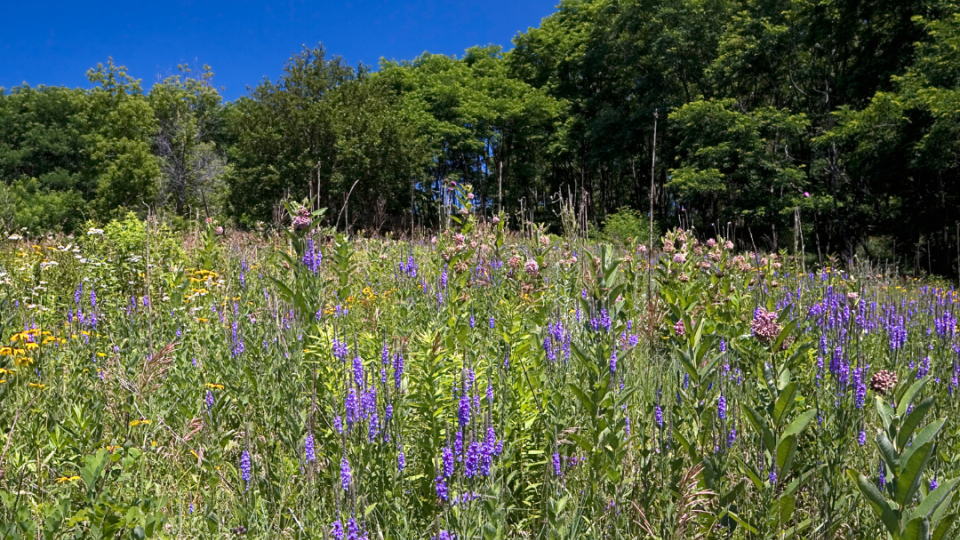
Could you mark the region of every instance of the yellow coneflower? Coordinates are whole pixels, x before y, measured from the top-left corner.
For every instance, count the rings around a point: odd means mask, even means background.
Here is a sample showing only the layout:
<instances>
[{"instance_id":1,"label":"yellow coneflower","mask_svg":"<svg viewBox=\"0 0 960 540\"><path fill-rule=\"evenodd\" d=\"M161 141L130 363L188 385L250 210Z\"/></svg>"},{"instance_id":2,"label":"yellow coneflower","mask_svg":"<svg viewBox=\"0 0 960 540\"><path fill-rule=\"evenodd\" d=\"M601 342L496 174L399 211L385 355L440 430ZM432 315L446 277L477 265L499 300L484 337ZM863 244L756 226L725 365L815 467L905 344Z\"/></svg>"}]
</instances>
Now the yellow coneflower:
<instances>
[{"instance_id":1,"label":"yellow coneflower","mask_svg":"<svg viewBox=\"0 0 960 540\"><path fill-rule=\"evenodd\" d=\"M78 480L80 480L80 476L72 476L68 477L64 476L64 477L57 478L57 480L56 480L58 484L62 484L68 482L72 482Z\"/></svg>"},{"instance_id":2,"label":"yellow coneflower","mask_svg":"<svg viewBox=\"0 0 960 540\"><path fill-rule=\"evenodd\" d=\"M39 383L29 383L29 386L41 389L45 388L45 384Z\"/></svg>"},{"instance_id":3,"label":"yellow coneflower","mask_svg":"<svg viewBox=\"0 0 960 540\"><path fill-rule=\"evenodd\" d=\"M224 389L224 386L221 384L211 383L207 383L204 385L208 388L215 389Z\"/></svg>"}]
</instances>

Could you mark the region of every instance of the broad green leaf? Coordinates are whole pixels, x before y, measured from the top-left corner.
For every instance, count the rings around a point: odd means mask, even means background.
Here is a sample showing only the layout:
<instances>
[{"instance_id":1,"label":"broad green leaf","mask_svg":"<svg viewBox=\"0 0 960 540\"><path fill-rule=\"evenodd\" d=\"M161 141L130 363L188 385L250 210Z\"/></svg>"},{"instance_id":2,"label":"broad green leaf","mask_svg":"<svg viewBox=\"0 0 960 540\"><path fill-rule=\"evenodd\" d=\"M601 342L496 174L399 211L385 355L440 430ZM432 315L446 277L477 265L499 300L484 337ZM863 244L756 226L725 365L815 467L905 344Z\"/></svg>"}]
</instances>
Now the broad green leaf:
<instances>
[{"instance_id":1,"label":"broad green leaf","mask_svg":"<svg viewBox=\"0 0 960 540\"><path fill-rule=\"evenodd\" d=\"M875 441L885 462L894 472L894 474L899 474L900 470L900 456L896 451L885 432L879 431Z\"/></svg>"},{"instance_id":2,"label":"broad green leaf","mask_svg":"<svg viewBox=\"0 0 960 540\"><path fill-rule=\"evenodd\" d=\"M855 483L875 513L881 520L889 532L896 536L900 531L899 522L895 510L891 505L883 496L873 482L864 475L854 470L850 469L847 473Z\"/></svg>"},{"instance_id":3,"label":"broad green leaf","mask_svg":"<svg viewBox=\"0 0 960 540\"><path fill-rule=\"evenodd\" d=\"M903 420L899 429L897 440L897 447L901 449L905 449L907 443L917 426L922 422L924 417L934 403L935 399L931 396L921 401Z\"/></svg>"},{"instance_id":4,"label":"broad green leaf","mask_svg":"<svg viewBox=\"0 0 960 540\"><path fill-rule=\"evenodd\" d=\"M798 441L797 436L792 435L781 440L778 445L776 461L777 465L777 470L780 471L780 475L783 479L788 474L798 447Z\"/></svg>"},{"instance_id":5,"label":"broad green leaf","mask_svg":"<svg viewBox=\"0 0 960 540\"><path fill-rule=\"evenodd\" d=\"M941 520L939 524L936 527L930 538L932 540L945 540L946 535L952 528L958 516L956 513L951 513Z\"/></svg>"},{"instance_id":6,"label":"broad green leaf","mask_svg":"<svg viewBox=\"0 0 960 540\"><path fill-rule=\"evenodd\" d=\"M875 396L877 412L880 417L883 426L885 430L889 430L890 426L895 414L893 407L885 401L880 395Z\"/></svg>"},{"instance_id":7,"label":"broad green leaf","mask_svg":"<svg viewBox=\"0 0 960 540\"><path fill-rule=\"evenodd\" d=\"M782 392L790 383L791 376L791 372L789 368L785 366L781 366L780 372L778 376L778 384L777 382L778 389Z\"/></svg>"},{"instance_id":8,"label":"broad green leaf","mask_svg":"<svg viewBox=\"0 0 960 540\"><path fill-rule=\"evenodd\" d=\"M797 327L798 321L794 319L785 324L782 329L777 338L771 347L771 351L779 351L784 341L795 329Z\"/></svg>"},{"instance_id":9,"label":"broad green leaf","mask_svg":"<svg viewBox=\"0 0 960 540\"><path fill-rule=\"evenodd\" d=\"M772 505L771 526L781 526L789 523L792 519L796 504L796 497L793 495L780 496Z\"/></svg>"},{"instance_id":10,"label":"broad green leaf","mask_svg":"<svg viewBox=\"0 0 960 540\"><path fill-rule=\"evenodd\" d=\"M929 379L929 377L923 377L923 378L916 380L899 399L896 411L897 416L903 418L906 414L907 410L912 403L917 394L921 391L923 387Z\"/></svg>"},{"instance_id":11,"label":"broad green leaf","mask_svg":"<svg viewBox=\"0 0 960 540\"><path fill-rule=\"evenodd\" d=\"M909 461L909 459L916 449L921 447L928 442L932 441L945 423L946 419L940 419L942 420L932 422L923 428L911 442L911 445L904 450L903 455L903 461Z\"/></svg>"},{"instance_id":12,"label":"broad green leaf","mask_svg":"<svg viewBox=\"0 0 960 540\"><path fill-rule=\"evenodd\" d=\"M925 517L919 517L908 522L899 538L901 540L929 540L929 520Z\"/></svg>"},{"instance_id":13,"label":"broad green leaf","mask_svg":"<svg viewBox=\"0 0 960 540\"><path fill-rule=\"evenodd\" d=\"M775 454L776 441L774 435L761 415L754 409L747 405L743 405L747 413L747 418L756 431L761 432L763 443L769 453Z\"/></svg>"},{"instance_id":14,"label":"broad green leaf","mask_svg":"<svg viewBox=\"0 0 960 540\"><path fill-rule=\"evenodd\" d=\"M797 435L805 429L809 423L816 415L816 409L809 409L796 417L786 428L783 433L783 438L793 435Z\"/></svg>"},{"instance_id":15,"label":"broad green leaf","mask_svg":"<svg viewBox=\"0 0 960 540\"><path fill-rule=\"evenodd\" d=\"M904 506L910 501L919 487L922 480L924 470L933 452L934 443L932 441L925 444L916 450L907 462L901 464L902 470L901 475L896 478L897 485L896 490L895 500L899 505Z\"/></svg>"},{"instance_id":16,"label":"broad green leaf","mask_svg":"<svg viewBox=\"0 0 960 540\"><path fill-rule=\"evenodd\" d=\"M577 386L572 382L567 384L568 387L574 394L588 412L592 415L595 408L594 402Z\"/></svg>"},{"instance_id":17,"label":"broad green leaf","mask_svg":"<svg viewBox=\"0 0 960 540\"><path fill-rule=\"evenodd\" d=\"M940 485L932 492L927 494L922 501L913 511L910 515L911 519L919 517L925 517L929 519L943 502L950 497L960 478L957 478L944 482Z\"/></svg>"},{"instance_id":18,"label":"broad green leaf","mask_svg":"<svg viewBox=\"0 0 960 540\"><path fill-rule=\"evenodd\" d=\"M795 403L797 393L798 383L793 381L783 389L777 399L773 414L773 419L775 427L780 427L782 422L792 409Z\"/></svg>"}]
</instances>

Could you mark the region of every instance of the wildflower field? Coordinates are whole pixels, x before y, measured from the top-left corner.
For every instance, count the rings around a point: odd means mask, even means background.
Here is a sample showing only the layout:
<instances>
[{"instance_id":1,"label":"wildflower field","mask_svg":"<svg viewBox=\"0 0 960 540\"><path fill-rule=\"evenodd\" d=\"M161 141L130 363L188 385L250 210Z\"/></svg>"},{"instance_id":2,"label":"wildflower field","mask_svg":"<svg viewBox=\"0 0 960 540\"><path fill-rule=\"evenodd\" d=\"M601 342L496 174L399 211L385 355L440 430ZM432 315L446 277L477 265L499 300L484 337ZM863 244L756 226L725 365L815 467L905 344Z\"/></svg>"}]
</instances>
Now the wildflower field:
<instances>
[{"instance_id":1,"label":"wildflower field","mask_svg":"<svg viewBox=\"0 0 960 540\"><path fill-rule=\"evenodd\" d=\"M676 229L654 244L598 245L582 240L510 233L502 221L455 218L449 231L418 241L349 237L316 227L321 216L291 209L292 228L270 237L219 229L213 223L185 236L132 217L71 237L3 240L0 251L0 538L306 538L465 539L536 538L953 539L957 534L960 422L956 292L948 285L908 281L864 267L846 270L806 267L786 254L739 253L725 240Z\"/></svg>"}]
</instances>

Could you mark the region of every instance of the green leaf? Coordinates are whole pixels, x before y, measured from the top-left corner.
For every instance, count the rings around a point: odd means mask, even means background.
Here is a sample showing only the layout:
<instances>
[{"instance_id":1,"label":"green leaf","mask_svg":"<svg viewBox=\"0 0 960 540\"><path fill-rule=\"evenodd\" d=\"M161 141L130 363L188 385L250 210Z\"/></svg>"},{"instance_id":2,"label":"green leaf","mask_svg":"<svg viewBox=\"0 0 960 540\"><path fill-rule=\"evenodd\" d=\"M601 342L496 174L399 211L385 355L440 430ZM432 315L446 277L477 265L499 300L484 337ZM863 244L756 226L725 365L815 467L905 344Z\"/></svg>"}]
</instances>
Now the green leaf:
<instances>
[{"instance_id":1,"label":"green leaf","mask_svg":"<svg viewBox=\"0 0 960 540\"><path fill-rule=\"evenodd\" d=\"M781 366L780 372L778 376L778 380L777 384L778 388L781 392L786 388L790 381L792 375L790 369L785 366Z\"/></svg>"},{"instance_id":2,"label":"green leaf","mask_svg":"<svg viewBox=\"0 0 960 540\"><path fill-rule=\"evenodd\" d=\"M783 433L783 437L786 437L798 434L804 430L810 422L816 415L816 409L810 409L797 416L787 427Z\"/></svg>"},{"instance_id":3,"label":"green leaf","mask_svg":"<svg viewBox=\"0 0 960 540\"><path fill-rule=\"evenodd\" d=\"M757 489L762 489L764 484L758 473L753 466L746 463L738 457L737 460L741 466L744 473L750 481L754 484Z\"/></svg>"},{"instance_id":4,"label":"green leaf","mask_svg":"<svg viewBox=\"0 0 960 540\"><path fill-rule=\"evenodd\" d=\"M956 513L951 513L942 520L936 527L930 538L933 540L944 540L945 536L952 528L958 516Z\"/></svg>"},{"instance_id":5,"label":"green leaf","mask_svg":"<svg viewBox=\"0 0 960 540\"><path fill-rule=\"evenodd\" d=\"M797 327L798 321L795 319L784 325L781 331L773 345L771 347L771 351L779 351L781 346L785 340L793 331Z\"/></svg>"},{"instance_id":6,"label":"green leaf","mask_svg":"<svg viewBox=\"0 0 960 540\"><path fill-rule=\"evenodd\" d=\"M568 387L574 394L589 413L592 414L595 408L595 404L593 402L579 387L575 385L572 382L567 384Z\"/></svg>"},{"instance_id":7,"label":"green leaf","mask_svg":"<svg viewBox=\"0 0 960 540\"><path fill-rule=\"evenodd\" d=\"M743 405L747 413L747 418L756 431L761 433L763 442L768 452L772 454L775 452L776 442L774 435L761 415L754 409L747 405Z\"/></svg>"},{"instance_id":8,"label":"green leaf","mask_svg":"<svg viewBox=\"0 0 960 540\"><path fill-rule=\"evenodd\" d=\"M895 414L893 407L887 403L880 395L875 396L877 412L880 417L883 426L885 430L889 430Z\"/></svg>"},{"instance_id":9,"label":"green leaf","mask_svg":"<svg viewBox=\"0 0 960 540\"><path fill-rule=\"evenodd\" d=\"M777 470L780 471L780 476L785 479L786 475L788 474L798 447L798 441L797 436L792 435L781 440L777 449Z\"/></svg>"},{"instance_id":10,"label":"green leaf","mask_svg":"<svg viewBox=\"0 0 960 540\"><path fill-rule=\"evenodd\" d=\"M775 427L780 427L782 422L792 409L795 403L798 386L798 382L792 382L785 387L781 392L774 408L773 419Z\"/></svg>"},{"instance_id":11,"label":"green leaf","mask_svg":"<svg viewBox=\"0 0 960 540\"><path fill-rule=\"evenodd\" d=\"M902 418L905 416L906 412L913 400L929 379L929 377L924 377L918 380L917 380L910 386L899 400L896 411L897 416Z\"/></svg>"},{"instance_id":12,"label":"green leaf","mask_svg":"<svg viewBox=\"0 0 960 540\"><path fill-rule=\"evenodd\" d=\"M906 417L901 424L897 437L897 447L901 449L905 449L908 441L916 427L922 422L925 415L933 405L935 401L933 397L927 397L918 404Z\"/></svg>"},{"instance_id":13,"label":"green leaf","mask_svg":"<svg viewBox=\"0 0 960 540\"><path fill-rule=\"evenodd\" d=\"M910 458L907 462L902 464L902 472L896 479L896 491L895 500L899 505L904 506L910 501L919 487L922 480L923 472L933 452L934 443L931 441L920 447Z\"/></svg>"},{"instance_id":14,"label":"green leaf","mask_svg":"<svg viewBox=\"0 0 960 540\"><path fill-rule=\"evenodd\" d=\"M736 513L730 510L727 514L743 527L753 534L757 534L757 529L753 527Z\"/></svg>"},{"instance_id":15,"label":"green leaf","mask_svg":"<svg viewBox=\"0 0 960 540\"><path fill-rule=\"evenodd\" d=\"M903 451L903 461L909 461L910 456L914 453L916 449L921 447L928 442L932 441L945 423L945 419L940 419L942 420L932 422L923 428L917 435L911 443L912 444Z\"/></svg>"},{"instance_id":16,"label":"green leaf","mask_svg":"<svg viewBox=\"0 0 960 540\"><path fill-rule=\"evenodd\" d=\"M773 513L770 522L771 526L783 525L789 523L792 519L796 504L796 497L793 495L781 496L776 500L772 506Z\"/></svg>"},{"instance_id":17,"label":"green leaf","mask_svg":"<svg viewBox=\"0 0 960 540\"><path fill-rule=\"evenodd\" d=\"M689 354L685 351L679 351L681 364L690 376L691 379L694 385L699 385L700 380L700 376L695 364L691 359Z\"/></svg>"},{"instance_id":18,"label":"green leaf","mask_svg":"<svg viewBox=\"0 0 960 540\"><path fill-rule=\"evenodd\" d=\"M911 519L919 517L925 517L929 519L943 502L951 495L960 478L957 478L944 482L940 485L932 492L927 494L919 505L915 508L911 514Z\"/></svg>"},{"instance_id":19,"label":"green leaf","mask_svg":"<svg viewBox=\"0 0 960 540\"><path fill-rule=\"evenodd\" d=\"M798 534L809 528L812 523L812 519L807 518L795 526L790 528L783 531L782 536L778 537L779 539L784 540L788 540L792 538Z\"/></svg>"},{"instance_id":20,"label":"green leaf","mask_svg":"<svg viewBox=\"0 0 960 540\"><path fill-rule=\"evenodd\" d=\"M895 511L870 479L855 470L849 469L847 472L876 514L881 520L887 529L895 538L899 533L899 522Z\"/></svg>"},{"instance_id":21,"label":"green leaf","mask_svg":"<svg viewBox=\"0 0 960 540\"><path fill-rule=\"evenodd\" d=\"M878 435L875 440L876 444L880 450L882 457L889 467L893 470L895 475L898 475L900 471L900 457L884 431L879 431Z\"/></svg>"},{"instance_id":22,"label":"green leaf","mask_svg":"<svg viewBox=\"0 0 960 540\"><path fill-rule=\"evenodd\" d=\"M907 391L910 390L914 383L919 380L918 373L919 375L919 366L909 372L896 386L892 397L895 404L900 403Z\"/></svg>"},{"instance_id":23,"label":"green leaf","mask_svg":"<svg viewBox=\"0 0 960 540\"><path fill-rule=\"evenodd\" d=\"M925 517L919 517L908 522L899 538L901 540L929 540L929 520Z\"/></svg>"}]
</instances>

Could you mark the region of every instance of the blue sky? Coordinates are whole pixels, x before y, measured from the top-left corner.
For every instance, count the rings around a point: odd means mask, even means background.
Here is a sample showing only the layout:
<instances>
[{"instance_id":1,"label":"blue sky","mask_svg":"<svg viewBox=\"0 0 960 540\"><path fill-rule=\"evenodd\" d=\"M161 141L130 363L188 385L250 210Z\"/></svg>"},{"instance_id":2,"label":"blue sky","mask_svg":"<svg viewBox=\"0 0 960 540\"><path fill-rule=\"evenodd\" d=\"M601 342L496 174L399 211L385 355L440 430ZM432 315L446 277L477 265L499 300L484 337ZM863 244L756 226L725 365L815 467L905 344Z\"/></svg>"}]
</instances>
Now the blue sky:
<instances>
[{"instance_id":1,"label":"blue sky","mask_svg":"<svg viewBox=\"0 0 960 540\"><path fill-rule=\"evenodd\" d=\"M321 41L329 54L341 55L348 63L376 65L382 57L399 60L412 59L424 52L459 55L472 45L499 44L509 49L511 40L518 32L537 25L553 11L558 0L494 0L472 1L398 0L364 0L305 2L233 1L201 2L175 0L164 2L81 2L9 1L2 7L4 22L0 26L0 87L9 88L22 83L89 87L85 74L88 69L112 56L117 64L127 66L134 77L142 79L145 88L176 72L179 62L198 67L208 63L213 69L215 86L224 88L224 97L230 101L242 95L265 76L275 79L281 74L284 62L304 45L313 46Z\"/></svg>"}]
</instances>

